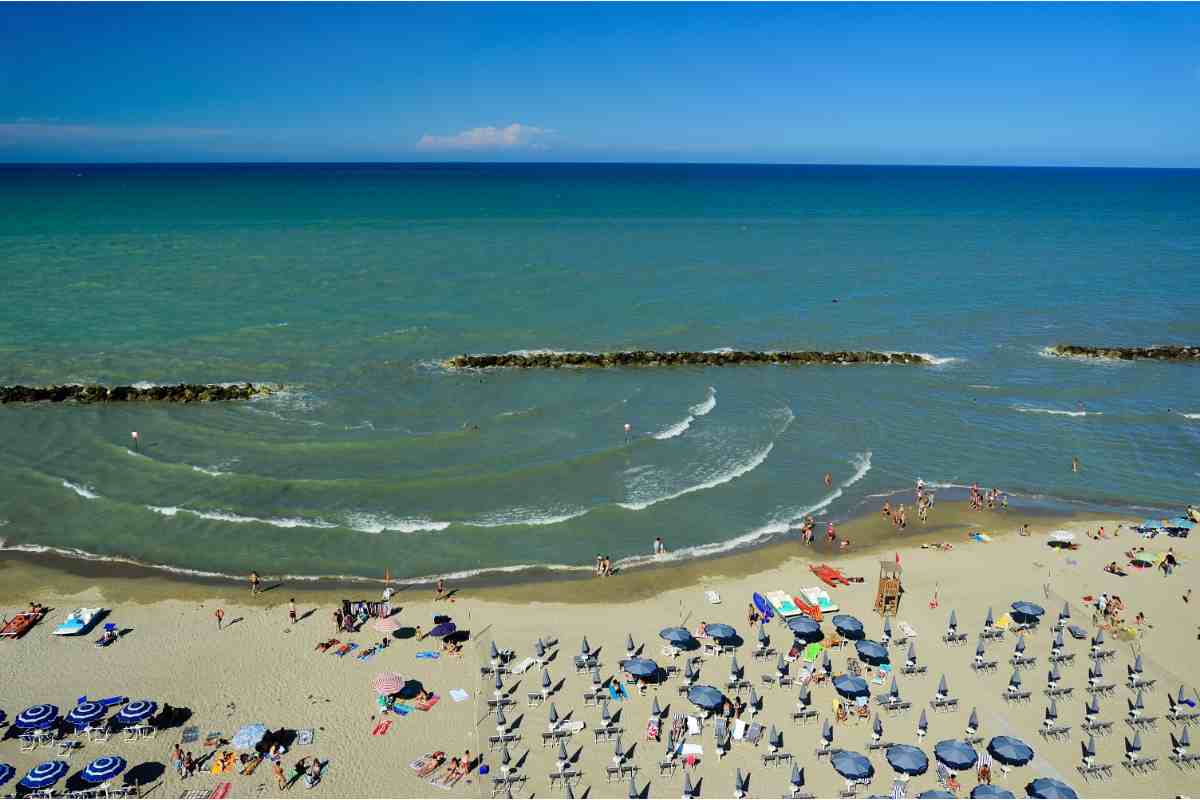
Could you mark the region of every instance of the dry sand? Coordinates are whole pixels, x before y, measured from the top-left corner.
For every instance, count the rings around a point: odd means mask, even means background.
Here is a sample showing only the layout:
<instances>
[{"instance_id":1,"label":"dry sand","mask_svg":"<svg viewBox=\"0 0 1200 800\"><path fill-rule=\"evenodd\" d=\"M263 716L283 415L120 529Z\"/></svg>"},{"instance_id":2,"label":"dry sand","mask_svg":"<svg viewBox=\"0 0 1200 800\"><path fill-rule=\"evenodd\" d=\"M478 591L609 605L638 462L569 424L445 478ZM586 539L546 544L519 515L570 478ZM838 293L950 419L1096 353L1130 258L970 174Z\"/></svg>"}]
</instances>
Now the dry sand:
<instances>
[{"instance_id":1,"label":"dry sand","mask_svg":"<svg viewBox=\"0 0 1200 800\"><path fill-rule=\"evenodd\" d=\"M485 706L493 687L479 676L491 640L526 657L539 635L560 640L549 674L566 682L553 698L560 715L587 723L567 748L584 776L575 796L626 797L629 782L605 783L614 746L592 741L600 713L581 699L591 680L571 667L584 633L599 652L605 678L617 670L627 632L662 664L660 628L719 621L734 625L746 640L737 657L764 701L756 722L778 726L815 796L835 796L845 785L827 762L814 759L821 723L792 724L797 691L761 685L774 663L753 660L754 633L745 626L751 592L783 589L792 593L818 582L808 569L810 552L796 544L727 560L691 565L685 585L643 574L539 586L460 591L454 603L432 603L427 592L399 597L401 623L428 627L435 613L448 613L473 636L461 659L418 660L414 654L432 644L402 638L369 662L314 652L314 644L333 635L331 596L282 585L252 600L245 589L115 577L81 590L90 579L61 575L28 560L0 560L0 597L9 616L34 597L56 609L21 641L0 641L0 705L11 718L31 704L49 702L68 712L79 695L144 697L192 709L191 725L229 735L247 723L317 731L313 746L295 748L284 757L288 769L302 755L329 759L324 780L312 791L298 784L289 793L337 797L489 796L499 759L485 745L496 727ZM1058 777L1086 796L1174 796L1188 791L1193 779L1169 762L1171 725L1164 719L1143 735L1144 754L1160 758L1156 772L1134 776L1121 767L1126 707L1125 669L1135 651L1144 652L1148 676L1159 681L1147 695L1147 715L1165 716L1168 697L1186 677L1190 696L1200 651L1193 605L1181 600L1190 578L1192 541L1172 539L1145 542L1125 530L1118 538L1096 543L1082 535L1103 523L1111 532L1120 520L1042 520L1028 539L1015 534L1025 515L982 517L996 537L991 543L967 543L964 525L943 526L937 537L954 543L950 552L918 549L919 537L897 538L906 592L898 618L912 624L925 677L899 678L902 695L914 705L906 715L884 718L885 740L917 744L916 724L943 672L960 704L957 713L929 713L929 731L922 748L932 757L934 742L961 736L972 707L977 707L984 744L994 735L1015 734L1033 746L1037 758L1002 781L1018 797L1035 776ZM1051 625L1065 598L1072 605L1073 621L1092 632L1092 616L1080 597L1105 591L1123 596L1129 618L1143 610L1151 625L1138 642L1109 641L1118 653L1105 672L1119 687L1102 705L1102 719L1114 721L1113 734L1098 740L1098 762L1115 764L1111 782L1085 784L1078 774L1087 666L1087 642L1066 641L1076 660L1062 672L1074 696L1058 703L1061 723L1073 727L1066 742L1047 742L1039 736ZM1014 640L1011 636L988 649L1002 668L988 676L969 669L978 631L990 606L998 616L1019 598L1045 605L1048 619L1027 641L1038 667L1023 673L1034 702L1014 707L1001 700ZM71 758L72 773L100 754L121 753L147 777L168 766L153 782L156 797L173 797L229 779L234 797L279 796L267 765L251 776L207 774L182 781L169 770L169 748L179 735L176 729L147 742L88 744ZM658 776L663 744L644 740L653 697L670 713L695 710L677 695L675 678L658 691L613 705L644 797L679 797L684 775ZM705 754L691 776L703 797L731 797L736 767L749 777L751 798L786 795L791 768L764 768L759 760L768 747L735 742L729 756L717 758L711 721L697 740ZM526 692L538 689L540 676L532 672L522 682L505 681L517 703L507 719L524 737L510 752L529 782L513 796L562 796L547 786L556 748L541 746L549 707L526 708ZM433 710L394 717L386 736L370 735L379 717L370 681L382 671L394 671L420 682L443 697ZM830 592L843 611L863 619L868 637L879 638L881 618L872 610L880 559L894 559L890 549L827 559L866 582ZM448 792L417 779L406 765L427 750L461 751L483 752L491 775L472 775ZM48 634L71 608L95 605L113 608L109 620L132 631L114 646L98 650L91 635L65 640ZM1119 579L1100 570L1136 543L1153 552L1173 547L1184 563L1172 578L1150 569ZM23 772L53 755L47 748L26 754L11 737L0 743L0 759ZM834 746L867 752L870 724L836 724ZM869 754L876 771L873 783L859 794L890 794L893 773L881 752ZM1050 528L1073 530L1082 544L1078 551L1056 551L1045 545ZM968 645L951 649L940 641L950 611L955 609ZM707 658L699 682L724 685L728 656ZM827 684L813 689L813 704L825 719L835 693ZM931 771L910 781L909 797L938 785ZM768 625L774 647L791 643L785 627ZM381 638L368 628L340 639L366 644ZM212 612L219 605L233 623L218 633ZM288 597L296 596L302 621L288 625ZM834 673L844 671L847 653L834 653ZM708 605L704 590L720 591L722 605ZM450 689L468 690L469 701L454 703ZM974 773L963 774L963 797L975 783ZM927 605L936 587L941 605Z\"/></svg>"}]
</instances>

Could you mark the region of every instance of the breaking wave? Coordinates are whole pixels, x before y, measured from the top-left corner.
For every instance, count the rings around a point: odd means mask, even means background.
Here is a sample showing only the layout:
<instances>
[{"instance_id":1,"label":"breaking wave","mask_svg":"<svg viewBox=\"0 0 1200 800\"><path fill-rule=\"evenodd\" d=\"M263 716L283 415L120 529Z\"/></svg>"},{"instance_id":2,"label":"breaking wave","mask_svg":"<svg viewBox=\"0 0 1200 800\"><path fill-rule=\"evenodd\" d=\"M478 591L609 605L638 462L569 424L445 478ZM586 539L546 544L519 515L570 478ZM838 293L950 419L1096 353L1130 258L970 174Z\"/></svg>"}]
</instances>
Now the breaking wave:
<instances>
[{"instance_id":1,"label":"breaking wave","mask_svg":"<svg viewBox=\"0 0 1200 800\"><path fill-rule=\"evenodd\" d=\"M1096 416L1102 415L1102 412L1094 412L1075 410L1050 409L1030 406L1018 406L1013 406L1014 410L1024 413L1037 413L1075 417Z\"/></svg>"},{"instance_id":2,"label":"breaking wave","mask_svg":"<svg viewBox=\"0 0 1200 800\"><path fill-rule=\"evenodd\" d=\"M293 517L287 518L262 518L250 516L245 516L230 512L222 511L199 511L182 507L168 506L145 506L150 510L167 517L174 517L181 513L198 517L204 519L242 524L247 523L259 523L281 528L292 528L303 527L329 529L339 527L335 524L319 519Z\"/></svg>"},{"instance_id":3,"label":"breaking wave","mask_svg":"<svg viewBox=\"0 0 1200 800\"><path fill-rule=\"evenodd\" d=\"M78 484L68 480L63 480L62 485L76 493L79 496L86 499L96 499L101 496L94 491L94 488L82 484Z\"/></svg>"},{"instance_id":4,"label":"breaking wave","mask_svg":"<svg viewBox=\"0 0 1200 800\"><path fill-rule=\"evenodd\" d=\"M716 407L716 393L715 388L709 386L707 395L704 400L689 407L690 414L684 419L667 427L652 436L658 440L664 440L678 436L688 430L697 417L706 415Z\"/></svg>"},{"instance_id":5,"label":"breaking wave","mask_svg":"<svg viewBox=\"0 0 1200 800\"><path fill-rule=\"evenodd\" d=\"M444 530L450 526L450 522L442 522L421 518L401 518L383 514L373 514L365 512L353 512L347 515L347 523L350 528L357 531L368 533L380 533L391 531L406 533L412 533L426 531L439 531Z\"/></svg>"}]
</instances>

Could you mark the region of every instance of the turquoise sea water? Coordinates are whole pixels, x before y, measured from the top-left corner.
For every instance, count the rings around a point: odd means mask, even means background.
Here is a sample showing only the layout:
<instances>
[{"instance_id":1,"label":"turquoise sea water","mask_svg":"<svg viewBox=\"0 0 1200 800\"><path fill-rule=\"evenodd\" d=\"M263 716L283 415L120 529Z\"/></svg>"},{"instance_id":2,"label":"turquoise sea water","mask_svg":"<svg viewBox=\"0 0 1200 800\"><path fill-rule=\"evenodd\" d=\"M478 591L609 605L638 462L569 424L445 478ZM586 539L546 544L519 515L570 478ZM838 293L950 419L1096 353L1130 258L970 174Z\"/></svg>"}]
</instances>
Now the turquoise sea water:
<instances>
[{"instance_id":1,"label":"turquoise sea water","mask_svg":"<svg viewBox=\"0 0 1200 800\"><path fill-rule=\"evenodd\" d=\"M627 564L648 553L657 535L680 557L778 538L803 513L843 518L875 495L926 481L991 486L1069 504L1169 509L1200 500L1200 365L1084 363L1042 356L1047 344L1200 343L1200 171L696 166L442 166L0 167L0 383L262 381L286 384L283 394L251 403L202 406L0 407L0 536L8 547L46 547L212 572L415 577L535 564L587 566L599 551ZM925 352L940 358L938 367L761 368L455 373L435 365L449 354L534 349L634 349L869 349ZM140 454L129 451L131 430L143 436Z\"/></svg>"}]
</instances>

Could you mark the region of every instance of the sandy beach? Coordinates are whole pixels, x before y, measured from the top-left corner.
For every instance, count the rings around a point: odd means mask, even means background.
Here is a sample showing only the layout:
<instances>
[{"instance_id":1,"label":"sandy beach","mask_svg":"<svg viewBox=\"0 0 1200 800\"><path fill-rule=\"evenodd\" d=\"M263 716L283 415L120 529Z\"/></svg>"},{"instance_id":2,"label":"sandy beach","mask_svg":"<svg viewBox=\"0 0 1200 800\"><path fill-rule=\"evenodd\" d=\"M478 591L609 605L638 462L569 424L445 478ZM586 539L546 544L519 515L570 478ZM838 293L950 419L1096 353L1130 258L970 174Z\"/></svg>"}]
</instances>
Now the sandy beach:
<instances>
[{"instance_id":1,"label":"sandy beach","mask_svg":"<svg viewBox=\"0 0 1200 800\"><path fill-rule=\"evenodd\" d=\"M744 640L735 657L763 704L751 721L779 729L804 778L804 793L837 797L846 783L815 751L837 696L828 682L810 688L817 720L793 723L798 690L764 683L777 659L754 659L755 631L746 625L751 594L820 585L809 568L815 554L796 542L731 557L604 578L502 587L457 587L452 602L434 602L428 589L398 593L393 599L400 628L388 647L367 661L318 652L315 645L332 637L366 648L383 637L367 624L359 634L335 633L331 614L339 598L379 600L377 590L276 585L253 599L246 587L178 581L151 574L68 574L41 560L7 556L0 563L0 601L8 617L34 599L52 608L48 618L17 641L0 641L1 706L10 721L27 706L53 702L65 715L80 696L145 698L191 710L187 721L140 742L87 742L69 758L72 776L95 757L112 753L126 757L143 793L162 798L209 792L227 781L229 797L281 796L267 762L250 775L209 772L210 759L196 776L182 781L170 767L170 749L187 727L229 738L245 724L314 732L312 745L293 744L282 760L289 776L297 759L318 757L327 764L315 789L297 783L285 793L337 797L490 796L501 763L487 745L497 726L486 702L493 697L493 679L480 676L491 642L514 652L516 664L532 654L535 639L556 640L548 662L556 713L585 727L565 741L572 768L582 773L575 796L626 797L630 780L605 781L615 743L595 740L601 710L583 700L592 680L572 665L586 634L605 679L618 673L628 633L644 656L681 669L660 687L609 705L641 797L681 797L685 771L701 797L732 796L736 769L749 778L748 796L787 796L791 765L763 766L767 743L734 742L727 756L718 757L712 718L687 742L703 749L695 767L660 776L665 744L645 737L653 701L665 711L664 736L673 715L699 711L678 694L685 659L664 656L660 628L721 622L734 626ZM911 626L922 676L898 676L899 693L913 706L902 714L881 714L884 741L919 745L930 757L929 771L908 781L907 797L939 786L932 749L939 740L962 737L972 709L977 709L981 756L993 735L1016 735L1034 749L1032 762L992 781L1021 797L1034 777L1056 777L1084 796L1174 796L1187 792L1192 777L1167 759L1179 727L1166 720L1169 693L1195 698L1192 668L1200 655L1193 605L1185 603L1193 544L1186 539L1143 540L1128 530L1128 519L1040 518L1018 512L972 516L957 504L939 507L927 531L916 530L868 551L817 557L864 581L828 591L841 610L862 620L867 639L879 639L883 620L873 609L881 561L901 561L905 593L892 627ZM1079 772L1090 643L1065 637L1073 661L1062 666L1062 685L1074 691L1058 702L1059 723L1071 730L1056 741L1038 735L1048 701L1044 695L1054 620L1065 602L1071 604L1071 622L1094 634L1093 610L1081 599L1104 592L1122 597L1130 626L1139 611L1148 621L1134 640L1108 635L1105 678L1117 688L1101 701L1101 720L1114 722L1109 735L1097 736L1097 763L1113 765L1110 780L1084 782ZM550 703L528 706L527 694L541 689L540 671L504 678L504 691L513 701L505 727L521 737L510 749L515 773L528 777L512 796L550 796L557 747L543 745ZM1014 704L1003 699L1016 637L1009 633L986 648L999 669L978 675L970 664L988 608L999 618L1018 599L1044 605L1047 615L1025 642L1037 665L1021 672L1031 702ZM1145 692L1145 716L1160 718L1142 731L1143 755L1158 759L1155 770L1133 773L1123 767L1127 708L1126 668L1139 652L1152 687ZM441 697L432 710L390 715L387 733L373 736L382 718L371 683L382 672L395 672ZM870 751L871 720L834 724L834 746L869 756L875 775L857 794L890 794L895 775L882 750ZM474 771L450 790L435 788L408 768L422 753L481 754L489 774ZM124 636L106 649L93 646L97 633L67 639L49 634L71 609L103 605ZM1182 565L1168 578L1152 567L1117 577L1101 570L1136 544L1155 554L1172 546ZM436 639L412 639L412 628L428 629L440 613L471 634L461 657L417 658L418 651L438 651ZM0 760L16 768L16 780L36 764L56 756L50 745L25 753L10 726L4 727ZM729 655L706 655L697 682L724 688L731 664ZM943 674L958 710L935 712L929 703ZM793 639L787 628L773 622L765 627L772 647L786 651ZM1079 549L1062 551L1047 545L1050 530L1074 532ZM956 648L941 642L952 610L967 641ZM853 649L832 651L833 674L842 674ZM958 773L963 797L977 784L974 769ZM966 533L981 526L993 536L991 542L970 542ZM197 740L183 747L201 758L212 751ZM1084 534L1104 525L1111 538L1097 542ZM919 742L916 721L926 711L929 733ZM290 625L287 608L293 596L301 619ZM950 542L953 550L921 549L929 541ZM902 666L907 647L893 647L893 664ZM888 527L882 519L863 519L856 525ZM214 611L223 607L225 626L218 631ZM885 683L869 685L873 696L887 693ZM1032 522L1032 536L1018 535L1024 522ZM705 599L709 590L720 593L719 606Z\"/></svg>"}]
</instances>

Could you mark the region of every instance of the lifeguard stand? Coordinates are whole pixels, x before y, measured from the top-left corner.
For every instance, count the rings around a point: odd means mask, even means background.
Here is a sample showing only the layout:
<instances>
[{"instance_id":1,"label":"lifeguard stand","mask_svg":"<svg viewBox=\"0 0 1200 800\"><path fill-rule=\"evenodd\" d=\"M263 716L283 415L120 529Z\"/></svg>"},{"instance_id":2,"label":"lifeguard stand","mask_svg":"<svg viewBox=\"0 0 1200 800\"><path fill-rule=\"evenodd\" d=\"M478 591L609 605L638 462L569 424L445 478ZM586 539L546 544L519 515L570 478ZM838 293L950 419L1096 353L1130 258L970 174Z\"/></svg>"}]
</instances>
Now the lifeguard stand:
<instances>
[{"instance_id":1,"label":"lifeguard stand","mask_svg":"<svg viewBox=\"0 0 1200 800\"><path fill-rule=\"evenodd\" d=\"M901 596L901 568L899 564L887 561L881 561L877 593L874 610L884 616L893 616L898 613Z\"/></svg>"}]
</instances>

